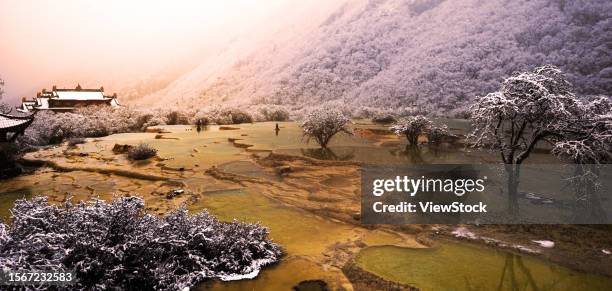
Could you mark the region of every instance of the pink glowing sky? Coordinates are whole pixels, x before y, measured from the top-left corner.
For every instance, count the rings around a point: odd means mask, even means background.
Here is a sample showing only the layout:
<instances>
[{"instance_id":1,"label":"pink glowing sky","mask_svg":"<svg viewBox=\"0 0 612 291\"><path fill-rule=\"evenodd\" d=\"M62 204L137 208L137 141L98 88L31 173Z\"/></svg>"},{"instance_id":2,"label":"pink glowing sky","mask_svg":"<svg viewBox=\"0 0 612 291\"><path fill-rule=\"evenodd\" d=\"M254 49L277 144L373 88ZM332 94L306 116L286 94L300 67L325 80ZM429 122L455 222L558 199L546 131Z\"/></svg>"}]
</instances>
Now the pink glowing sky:
<instances>
[{"instance_id":1,"label":"pink glowing sky","mask_svg":"<svg viewBox=\"0 0 612 291\"><path fill-rule=\"evenodd\" d=\"M0 0L0 78L5 80L5 99L14 101L23 96L30 97L43 87L50 88L54 83L64 87L79 82L91 85L104 82L105 87L119 86L129 80L133 80L171 68L196 65L208 53L222 48L224 44L256 26L263 25L276 13L291 6L291 0L268 0L264 1L234 0L213 1L209 0L174 1L78 0Z\"/></svg>"}]
</instances>

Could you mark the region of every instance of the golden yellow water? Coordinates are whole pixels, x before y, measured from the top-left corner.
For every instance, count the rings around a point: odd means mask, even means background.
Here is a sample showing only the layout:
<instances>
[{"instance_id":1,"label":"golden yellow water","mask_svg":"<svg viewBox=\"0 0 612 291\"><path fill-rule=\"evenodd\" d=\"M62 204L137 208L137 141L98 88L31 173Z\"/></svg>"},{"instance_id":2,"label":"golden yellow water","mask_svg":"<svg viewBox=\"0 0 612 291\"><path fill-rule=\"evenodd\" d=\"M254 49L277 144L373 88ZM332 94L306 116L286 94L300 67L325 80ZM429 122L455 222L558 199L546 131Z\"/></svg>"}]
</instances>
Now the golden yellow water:
<instances>
[{"instance_id":1,"label":"golden yellow water","mask_svg":"<svg viewBox=\"0 0 612 291\"><path fill-rule=\"evenodd\" d=\"M311 279L324 279L337 287L346 283L338 269L321 264L324 252L336 242L353 241L361 239L370 231L342 223L327 220L298 209L288 207L256 193L252 193L247 190L242 190L207 195L195 204L188 206L190 210L195 212L205 209L221 219L229 221L236 219L240 221L262 224L269 228L271 238L276 242L282 245L286 254L279 264L264 271L261 276L251 280L217 283L213 284L214 290L289 290L301 281ZM388 235L386 243L399 243L400 237ZM211 285L203 285L204 289Z\"/></svg>"},{"instance_id":2,"label":"golden yellow water","mask_svg":"<svg viewBox=\"0 0 612 291\"><path fill-rule=\"evenodd\" d=\"M477 246L461 243L440 241L438 247L429 249L411 249L388 246L366 248L360 252L356 259L357 264L362 268L386 279L412 285L426 291L431 290L592 290L612 290L612 280L605 277L577 272L533 258L481 246Z\"/></svg>"}]
</instances>

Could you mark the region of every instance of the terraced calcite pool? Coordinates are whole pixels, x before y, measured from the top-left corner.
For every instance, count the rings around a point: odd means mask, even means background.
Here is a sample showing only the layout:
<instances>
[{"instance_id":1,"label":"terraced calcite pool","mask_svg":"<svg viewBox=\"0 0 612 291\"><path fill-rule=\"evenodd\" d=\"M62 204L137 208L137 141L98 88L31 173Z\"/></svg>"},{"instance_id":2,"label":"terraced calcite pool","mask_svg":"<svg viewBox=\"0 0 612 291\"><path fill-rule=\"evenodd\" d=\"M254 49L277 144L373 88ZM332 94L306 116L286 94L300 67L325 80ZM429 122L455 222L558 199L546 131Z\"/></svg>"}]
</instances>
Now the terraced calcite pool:
<instances>
[{"instance_id":1,"label":"terraced calcite pool","mask_svg":"<svg viewBox=\"0 0 612 291\"><path fill-rule=\"evenodd\" d=\"M200 131L190 126L164 126L146 133L118 134L96 139L88 139L87 143L72 147L62 145L27 154L25 158L31 165L46 165L29 174L0 182L0 216L7 218L14 199L40 194L47 195L57 204L67 199L79 200L95 197L109 199L114 195L138 195L144 197L148 212L160 214L185 204L191 212L207 210L221 219L257 222L269 227L273 239L282 245L286 254L279 264L264 269L256 279L230 282L209 282L198 287L202 289L213 287L217 290L289 290L298 283L307 280L323 280L333 290L352 290L353 286L341 269L349 262L354 262L362 269L384 279L431 290L449 287L455 290L486 290L500 286L502 290L554 290L571 287L586 290L611 287L609 278L576 272L539 260L505 252L449 242L442 243L438 248L430 249L417 242L414 233L419 233L420 226L393 227L389 226L363 227L359 225L360 199L360 164L451 163L479 163L496 162L497 157L485 152L465 149L461 146L435 149L424 148L420 153L406 153L403 141L385 131L383 126L357 122L355 126L356 136L339 135L333 140L329 151L320 150L312 143L306 143L297 124L293 122L280 122L280 132L275 132L275 122L226 126L210 126ZM112 152L116 144L136 145L141 142L148 143L159 150L157 158L139 162L128 161L124 154ZM460 121L445 121L458 130L465 129L465 123ZM549 156L536 154L534 161L555 162ZM166 195L173 190L184 190L183 194L170 198Z\"/></svg>"}]
</instances>

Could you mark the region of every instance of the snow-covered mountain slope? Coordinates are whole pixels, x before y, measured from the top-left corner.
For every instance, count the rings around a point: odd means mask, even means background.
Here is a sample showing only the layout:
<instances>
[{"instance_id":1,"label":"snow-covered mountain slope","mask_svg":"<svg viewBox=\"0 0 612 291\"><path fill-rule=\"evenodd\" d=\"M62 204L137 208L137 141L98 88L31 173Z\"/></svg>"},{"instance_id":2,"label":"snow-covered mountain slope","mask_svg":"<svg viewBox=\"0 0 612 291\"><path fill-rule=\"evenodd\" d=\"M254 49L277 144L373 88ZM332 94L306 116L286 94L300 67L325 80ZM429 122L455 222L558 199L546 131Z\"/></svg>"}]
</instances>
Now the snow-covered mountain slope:
<instances>
[{"instance_id":1,"label":"snow-covered mountain slope","mask_svg":"<svg viewBox=\"0 0 612 291\"><path fill-rule=\"evenodd\" d=\"M159 104L205 104L213 102L268 102L286 104L317 104L324 101L341 99L354 104L381 107L391 107L426 104L443 112L450 112L461 107L474 97L495 90L502 78L518 70L525 70L544 64L553 64L561 67L575 84L577 93L612 95L612 2L604 0L515 0L416 0L410 1L390 0L350 1L335 2L324 7L302 7L303 13L291 13L278 28L257 39L238 40L221 53L204 61L198 68L179 78L164 89L146 97L147 101Z\"/></svg>"}]
</instances>

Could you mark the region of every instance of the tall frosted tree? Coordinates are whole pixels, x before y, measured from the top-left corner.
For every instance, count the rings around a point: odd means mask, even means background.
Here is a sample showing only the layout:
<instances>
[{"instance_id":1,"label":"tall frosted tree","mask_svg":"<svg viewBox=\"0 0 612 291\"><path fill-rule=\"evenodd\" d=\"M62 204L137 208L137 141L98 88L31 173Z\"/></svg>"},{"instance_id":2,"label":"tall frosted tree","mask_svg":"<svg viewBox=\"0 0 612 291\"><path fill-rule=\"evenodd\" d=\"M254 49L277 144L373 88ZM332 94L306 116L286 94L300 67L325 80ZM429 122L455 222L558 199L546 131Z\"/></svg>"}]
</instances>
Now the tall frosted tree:
<instances>
[{"instance_id":1,"label":"tall frosted tree","mask_svg":"<svg viewBox=\"0 0 612 291\"><path fill-rule=\"evenodd\" d=\"M491 93L477 99L475 104L472 108L472 118L474 129L470 136L474 145L497 149L505 166L508 179L509 210L511 214L518 215L518 199L517 195L520 178L521 165L530 155L538 144L545 142L553 144L558 144L568 139L568 132L572 131L574 124L584 122L585 113L582 104L571 90L572 87L559 68L552 66L537 67L533 72L523 72L505 79L499 91Z\"/></svg>"}]
</instances>

